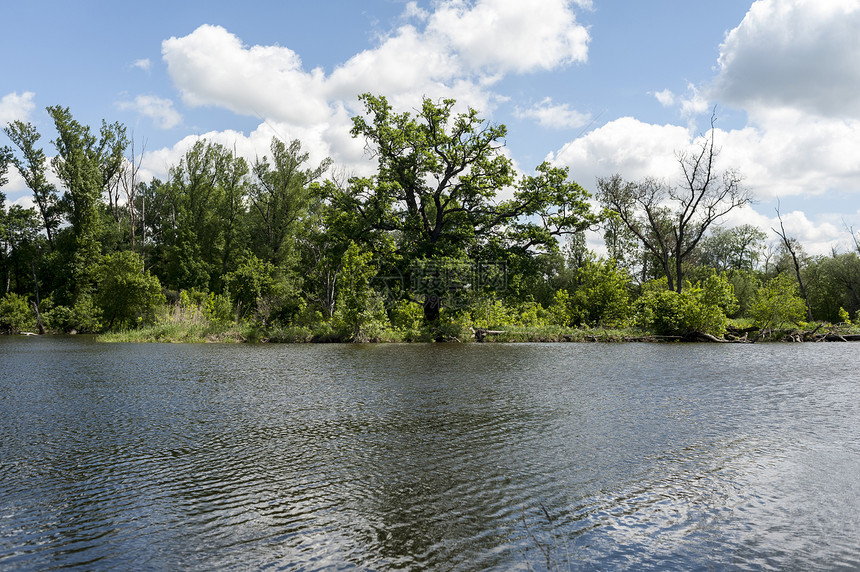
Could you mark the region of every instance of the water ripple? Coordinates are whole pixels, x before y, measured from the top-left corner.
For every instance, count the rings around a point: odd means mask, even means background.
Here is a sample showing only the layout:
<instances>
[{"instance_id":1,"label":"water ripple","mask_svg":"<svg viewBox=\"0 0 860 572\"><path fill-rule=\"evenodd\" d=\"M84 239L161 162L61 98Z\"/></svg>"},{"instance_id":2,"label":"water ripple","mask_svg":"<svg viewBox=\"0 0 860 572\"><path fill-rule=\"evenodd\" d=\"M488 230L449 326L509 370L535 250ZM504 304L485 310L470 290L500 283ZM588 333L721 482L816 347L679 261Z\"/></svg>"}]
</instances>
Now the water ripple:
<instances>
[{"instance_id":1,"label":"water ripple","mask_svg":"<svg viewBox=\"0 0 860 572\"><path fill-rule=\"evenodd\" d=\"M581 345L393 346L108 346L75 339L1 342L0 423L0 569L139 569L438 569L453 570L796 568L860 568L860 409L853 353L838 347L760 346L754 347Z\"/></svg>"}]
</instances>

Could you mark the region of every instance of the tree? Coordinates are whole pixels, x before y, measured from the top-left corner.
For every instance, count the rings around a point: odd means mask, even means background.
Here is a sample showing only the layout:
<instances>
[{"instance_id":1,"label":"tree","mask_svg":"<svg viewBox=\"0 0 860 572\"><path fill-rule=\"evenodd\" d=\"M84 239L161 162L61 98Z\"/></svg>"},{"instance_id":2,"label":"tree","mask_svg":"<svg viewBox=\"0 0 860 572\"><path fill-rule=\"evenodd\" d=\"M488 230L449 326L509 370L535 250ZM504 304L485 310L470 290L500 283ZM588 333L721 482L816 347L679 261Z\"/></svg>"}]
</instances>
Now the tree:
<instances>
[{"instance_id":1,"label":"tree","mask_svg":"<svg viewBox=\"0 0 860 572\"><path fill-rule=\"evenodd\" d=\"M616 266L614 260L598 260L588 259L577 271L577 287L570 297L572 309L571 315L579 323L586 323L592 325L607 325L614 326L623 325L631 313L628 275Z\"/></svg>"},{"instance_id":2,"label":"tree","mask_svg":"<svg viewBox=\"0 0 860 572\"><path fill-rule=\"evenodd\" d=\"M785 230L779 207L776 210L780 226L780 230L772 229L780 238L786 250L791 257L795 274L800 291L806 307L807 319L811 322L813 319L811 307L808 294L802 276L800 258L798 254L799 249L796 241L788 236Z\"/></svg>"},{"instance_id":3,"label":"tree","mask_svg":"<svg viewBox=\"0 0 860 572\"><path fill-rule=\"evenodd\" d=\"M290 141L289 146L279 139L273 137L270 148L272 159L265 157L256 161L253 167L255 182L250 186L251 222L254 229L252 235L257 256L278 266L295 254L295 243L297 228L308 209L311 199L310 185L324 173L332 162L328 158L315 168L305 167L310 155L303 153L299 140Z\"/></svg>"},{"instance_id":4,"label":"tree","mask_svg":"<svg viewBox=\"0 0 860 572\"><path fill-rule=\"evenodd\" d=\"M682 172L681 182L675 187L654 179L644 179L636 183L626 182L618 175L598 180L598 196L603 205L617 214L625 225L658 261L670 288L680 293L684 285L684 265L711 225L732 210L749 203L749 194L742 188L740 175L734 170L719 171L716 164L719 152L715 145L715 116L711 116L711 130L698 141L695 150L678 154L678 162Z\"/></svg>"},{"instance_id":5,"label":"tree","mask_svg":"<svg viewBox=\"0 0 860 572\"><path fill-rule=\"evenodd\" d=\"M732 286L724 275L712 274L708 279L688 287L680 293L667 288L667 280L661 279L648 284L642 296L635 302L636 320L639 325L659 334L685 336L696 333L701 333L717 336L724 335L727 323L727 316L736 310L737 303Z\"/></svg>"},{"instance_id":6,"label":"tree","mask_svg":"<svg viewBox=\"0 0 860 572\"><path fill-rule=\"evenodd\" d=\"M372 253L362 251L357 244L351 243L344 254L342 279L338 290L336 310L334 316L335 329L347 340L355 342L367 342L379 337L388 323L381 296L372 288L371 282L377 271L372 264Z\"/></svg>"},{"instance_id":7,"label":"tree","mask_svg":"<svg viewBox=\"0 0 860 572\"><path fill-rule=\"evenodd\" d=\"M3 187L8 181L6 176L8 172L9 166L14 157L12 151L9 147L3 146L5 147L0 147L0 187ZM4 200L6 195L2 195Z\"/></svg>"},{"instance_id":8,"label":"tree","mask_svg":"<svg viewBox=\"0 0 860 572\"><path fill-rule=\"evenodd\" d=\"M840 309L852 315L860 309L860 256L854 252L847 253L816 257L807 264L804 270L804 283L807 287L813 316L817 319L833 322L844 321L840 316Z\"/></svg>"},{"instance_id":9,"label":"tree","mask_svg":"<svg viewBox=\"0 0 860 572\"><path fill-rule=\"evenodd\" d=\"M13 277L16 291L25 291L24 284L28 290L31 282L28 276L32 273L35 281L35 263L34 259L40 223L38 215L33 208L25 209L19 205L12 205L4 214L3 193L0 191L0 272L4 277L1 292L8 292L12 289ZM38 304L39 298L37 284L33 284Z\"/></svg>"},{"instance_id":10,"label":"tree","mask_svg":"<svg viewBox=\"0 0 860 572\"><path fill-rule=\"evenodd\" d=\"M799 323L804 315L804 300L798 296L797 285L791 278L784 274L779 274L761 287L757 293L752 307L751 314L755 324L762 330L769 330L778 328L788 323L795 324Z\"/></svg>"},{"instance_id":11,"label":"tree","mask_svg":"<svg viewBox=\"0 0 860 572\"><path fill-rule=\"evenodd\" d=\"M52 161L55 172L67 189L60 203L71 224L75 239L73 279L76 295L89 289L101 254L100 217L102 194L116 185L128 143L125 127L118 123L109 124L103 121L97 138L88 127L73 119L68 107L53 106L46 108L54 121L58 136L54 143L58 153Z\"/></svg>"},{"instance_id":12,"label":"tree","mask_svg":"<svg viewBox=\"0 0 860 572\"><path fill-rule=\"evenodd\" d=\"M222 145L199 140L185 154L178 165L170 169L168 182L146 190L142 196L148 200L150 217L154 224L152 236L157 242L154 264L165 284L174 289L196 288L204 290L218 290L228 267L238 263L239 251L237 239L241 219L245 217L248 167L244 161Z\"/></svg>"},{"instance_id":13,"label":"tree","mask_svg":"<svg viewBox=\"0 0 860 572\"><path fill-rule=\"evenodd\" d=\"M13 121L5 127L4 131L9 138L19 149L22 154L21 159L10 154L11 161L15 165L28 187L33 193L33 197L40 214L49 245L53 250L54 244L54 236L61 223L61 215L58 208L58 198L56 189L53 184L49 183L46 174L48 164L43 150L36 145L41 136L32 124L19 121Z\"/></svg>"},{"instance_id":14,"label":"tree","mask_svg":"<svg viewBox=\"0 0 860 572\"><path fill-rule=\"evenodd\" d=\"M764 249L764 241L768 236L758 228L752 225L746 224L727 229L719 227L714 227L709 235L701 241L696 258L699 263L713 268L718 273L730 270L736 270L751 271L755 269Z\"/></svg>"},{"instance_id":15,"label":"tree","mask_svg":"<svg viewBox=\"0 0 860 572\"><path fill-rule=\"evenodd\" d=\"M138 254L130 251L124 251L106 255L101 261L98 267L98 284L94 299L100 310L107 329L129 327L152 320L157 306L165 301L158 278L144 271L142 259Z\"/></svg>"},{"instance_id":16,"label":"tree","mask_svg":"<svg viewBox=\"0 0 860 572\"><path fill-rule=\"evenodd\" d=\"M511 161L502 152L507 131L505 126L488 124L473 108L454 114L455 100L446 99L436 103L426 97L418 114L395 113L385 98L366 94L360 96L367 115L353 118L352 136L365 138L367 151L378 160L378 174L369 178L353 178L340 200L343 208L357 212L368 228L391 233L396 237L398 253L410 261L468 256L479 258L483 249L492 242L520 250L557 248L556 237L584 229L598 221L587 204L588 193L568 179L568 170L544 164L538 167L536 175L523 177L511 200L496 202L497 192L514 184L515 174ZM439 297L427 294L423 302L425 318L429 323L439 319Z\"/></svg>"}]
</instances>

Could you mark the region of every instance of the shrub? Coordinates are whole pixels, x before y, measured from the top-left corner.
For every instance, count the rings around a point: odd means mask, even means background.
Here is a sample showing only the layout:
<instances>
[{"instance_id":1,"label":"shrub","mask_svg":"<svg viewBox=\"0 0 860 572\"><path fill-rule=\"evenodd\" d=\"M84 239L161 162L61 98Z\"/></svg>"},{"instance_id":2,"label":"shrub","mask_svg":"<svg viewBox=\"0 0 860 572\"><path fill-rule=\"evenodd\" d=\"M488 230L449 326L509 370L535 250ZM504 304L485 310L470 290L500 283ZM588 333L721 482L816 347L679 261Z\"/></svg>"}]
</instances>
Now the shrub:
<instances>
[{"instance_id":1,"label":"shrub","mask_svg":"<svg viewBox=\"0 0 860 572\"><path fill-rule=\"evenodd\" d=\"M576 322L582 324L618 326L623 324L629 319L631 312L628 278L625 273L618 269L613 261L600 260L596 261L588 260L577 271L577 280L579 285L571 295L570 310L572 319Z\"/></svg>"},{"instance_id":2,"label":"shrub","mask_svg":"<svg viewBox=\"0 0 860 572\"><path fill-rule=\"evenodd\" d=\"M652 283L646 287L645 293L635 302L636 324L661 335L685 335L696 332L719 336L724 334L728 320L727 313L733 312L737 307L732 286L724 276L713 275L701 283L687 286L681 294L665 288L665 281Z\"/></svg>"},{"instance_id":3,"label":"shrub","mask_svg":"<svg viewBox=\"0 0 860 572\"><path fill-rule=\"evenodd\" d=\"M751 314L755 325L761 329L776 329L782 327L786 324L797 324L804 319L806 312L804 300L798 295L798 289L796 283L785 274L780 274L764 285L757 293L751 310Z\"/></svg>"},{"instance_id":4,"label":"shrub","mask_svg":"<svg viewBox=\"0 0 860 572\"><path fill-rule=\"evenodd\" d=\"M16 333L34 329L36 325L35 316L26 297L10 292L0 299L0 332L9 333Z\"/></svg>"},{"instance_id":5,"label":"shrub","mask_svg":"<svg viewBox=\"0 0 860 572\"><path fill-rule=\"evenodd\" d=\"M156 310L165 300L158 278L145 271L142 259L135 252L125 251L106 255L97 267L98 285L92 302L97 306L98 313L102 316L107 328L124 328L154 321Z\"/></svg>"},{"instance_id":6,"label":"shrub","mask_svg":"<svg viewBox=\"0 0 860 572\"><path fill-rule=\"evenodd\" d=\"M362 342L377 340L389 325L382 298L371 286L371 281L377 272L371 263L373 253L361 251L355 243L351 243L344 255L342 273L333 322L335 331L347 341Z\"/></svg>"}]
</instances>

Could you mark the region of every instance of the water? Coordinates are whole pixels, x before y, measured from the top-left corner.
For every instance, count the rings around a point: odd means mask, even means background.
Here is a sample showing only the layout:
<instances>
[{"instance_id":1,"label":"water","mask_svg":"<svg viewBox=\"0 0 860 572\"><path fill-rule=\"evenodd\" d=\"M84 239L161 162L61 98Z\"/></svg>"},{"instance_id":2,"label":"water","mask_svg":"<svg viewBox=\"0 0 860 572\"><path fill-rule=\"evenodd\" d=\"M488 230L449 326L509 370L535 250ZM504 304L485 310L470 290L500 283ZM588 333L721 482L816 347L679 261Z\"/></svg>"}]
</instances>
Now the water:
<instances>
[{"instance_id":1,"label":"water","mask_svg":"<svg viewBox=\"0 0 860 572\"><path fill-rule=\"evenodd\" d=\"M428 345L109 345L82 338L0 338L0 569L284 569L435 570L860 569L860 344L687 345L614 344Z\"/></svg>"}]
</instances>

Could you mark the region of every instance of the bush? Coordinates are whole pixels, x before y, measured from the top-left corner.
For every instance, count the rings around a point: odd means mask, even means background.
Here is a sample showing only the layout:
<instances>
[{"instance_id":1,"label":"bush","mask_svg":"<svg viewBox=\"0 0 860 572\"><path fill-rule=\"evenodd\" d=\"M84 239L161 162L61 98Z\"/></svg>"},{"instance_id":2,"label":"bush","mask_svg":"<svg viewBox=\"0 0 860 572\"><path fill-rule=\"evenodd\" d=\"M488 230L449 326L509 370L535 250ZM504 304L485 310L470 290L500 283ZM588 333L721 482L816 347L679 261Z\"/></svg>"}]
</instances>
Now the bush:
<instances>
[{"instance_id":1,"label":"bush","mask_svg":"<svg viewBox=\"0 0 860 572\"><path fill-rule=\"evenodd\" d=\"M18 333L24 331L33 330L36 326L35 316L26 297L10 292L0 300L0 332L7 333Z\"/></svg>"},{"instance_id":2,"label":"bush","mask_svg":"<svg viewBox=\"0 0 860 572\"><path fill-rule=\"evenodd\" d=\"M806 314L805 303L798 293L798 288L795 282L785 274L781 274L772 279L757 292L751 311L754 324L762 330L780 328L788 324L798 324L803 320Z\"/></svg>"},{"instance_id":3,"label":"bush","mask_svg":"<svg viewBox=\"0 0 860 572\"><path fill-rule=\"evenodd\" d=\"M570 317L579 324L619 326L625 324L631 315L630 297L628 289L629 280L625 273L618 269L612 261L601 260L597 261L588 260L577 271L577 281L579 285L570 297Z\"/></svg>"},{"instance_id":4,"label":"bush","mask_svg":"<svg viewBox=\"0 0 860 572\"><path fill-rule=\"evenodd\" d=\"M700 284L687 286L680 294L665 288L665 280L652 283L646 287L645 292L635 303L636 324L661 335L677 335L682 336L696 332L719 336L724 335L728 321L727 314L737 309L737 302L733 294L732 286L724 276L713 275Z\"/></svg>"},{"instance_id":5,"label":"bush","mask_svg":"<svg viewBox=\"0 0 860 572\"><path fill-rule=\"evenodd\" d=\"M156 309L162 305L165 299L158 278L145 271L142 259L134 252L124 251L106 255L97 267L98 284L93 301L96 305L108 329L137 326L154 322Z\"/></svg>"},{"instance_id":6,"label":"bush","mask_svg":"<svg viewBox=\"0 0 860 572\"><path fill-rule=\"evenodd\" d=\"M337 296L336 309L333 319L334 329L343 339L356 342L377 341L389 325L382 298L371 286L371 281L377 273L371 262L373 253L361 251L355 243L351 243L344 255L340 286Z\"/></svg>"},{"instance_id":7,"label":"bush","mask_svg":"<svg viewBox=\"0 0 860 572\"><path fill-rule=\"evenodd\" d=\"M403 334L406 340L413 340L417 339L421 336L423 317L423 309L419 304L406 300L397 300L389 310L389 317L391 326Z\"/></svg>"}]
</instances>

